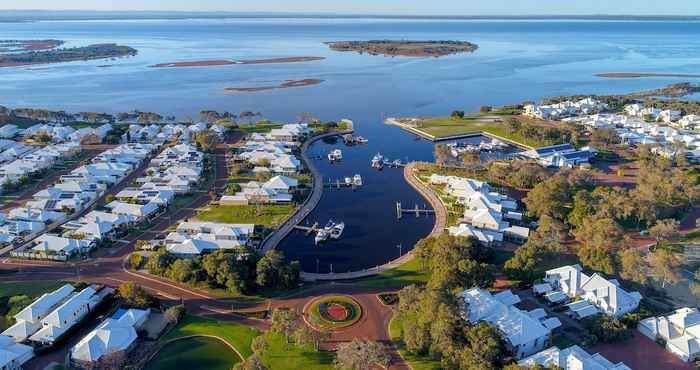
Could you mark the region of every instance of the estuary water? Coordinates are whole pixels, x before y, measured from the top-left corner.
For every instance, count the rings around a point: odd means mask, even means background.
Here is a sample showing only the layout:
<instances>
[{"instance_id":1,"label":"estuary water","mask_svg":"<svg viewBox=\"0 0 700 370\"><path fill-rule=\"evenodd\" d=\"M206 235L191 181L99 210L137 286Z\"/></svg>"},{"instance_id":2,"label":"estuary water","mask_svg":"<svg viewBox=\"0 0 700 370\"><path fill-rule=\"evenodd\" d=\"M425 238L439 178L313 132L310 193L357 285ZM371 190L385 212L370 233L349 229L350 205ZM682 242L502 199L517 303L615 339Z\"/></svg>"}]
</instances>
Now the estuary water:
<instances>
[{"instance_id":1,"label":"estuary water","mask_svg":"<svg viewBox=\"0 0 700 370\"><path fill-rule=\"evenodd\" d=\"M357 134L370 139L366 145L343 149L345 158L341 164L317 163L325 177L334 179L360 173L367 184L357 192L346 190L326 191L319 207L308 219L324 223L330 218L346 221L347 228L342 240L317 249L311 241L294 232L281 246L289 258L300 259L305 271L336 272L372 267L406 252L432 228L432 218L395 217L395 201L411 206L425 202L403 181L400 170L371 171L369 161L378 151L392 159L432 160L433 144L419 140L395 127L381 124L385 116L434 115L447 114L452 110L477 110L479 106L517 103L554 95L586 93L618 93L648 89L686 80L677 78L607 79L593 76L602 72L649 72L700 73L700 22L671 21L461 20L308 19L257 19L193 20L59 21L29 23L0 23L0 39L63 39L70 46L114 42L138 48L139 54L131 58L0 69L0 105L45 108L70 111L127 111L136 109L196 118L199 110L259 111L268 119L293 121L299 112L309 112L326 121L349 117L356 123ZM335 52L322 43L329 41L371 39L443 39L472 41L480 46L475 53L436 58L395 58ZM150 64L213 59L260 59L287 56L319 56L327 59L307 63L239 65L192 68L147 68ZM225 87L252 87L310 78L325 80L319 85L254 93L225 94ZM337 144L316 143L311 151L323 156Z\"/></svg>"}]
</instances>

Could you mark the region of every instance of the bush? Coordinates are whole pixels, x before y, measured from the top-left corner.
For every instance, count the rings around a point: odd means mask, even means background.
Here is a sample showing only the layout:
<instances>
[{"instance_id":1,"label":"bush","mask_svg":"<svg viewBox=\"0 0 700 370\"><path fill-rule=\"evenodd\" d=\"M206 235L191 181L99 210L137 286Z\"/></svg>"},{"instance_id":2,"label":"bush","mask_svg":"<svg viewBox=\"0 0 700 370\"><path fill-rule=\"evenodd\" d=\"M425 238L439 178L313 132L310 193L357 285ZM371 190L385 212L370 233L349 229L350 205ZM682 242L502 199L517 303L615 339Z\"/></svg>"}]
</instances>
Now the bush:
<instances>
[{"instance_id":1,"label":"bush","mask_svg":"<svg viewBox=\"0 0 700 370\"><path fill-rule=\"evenodd\" d=\"M620 342L631 338L632 334L630 329L624 322L605 315L600 315L598 316L584 319L583 323L589 333L595 337L599 342L608 343Z\"/></svg>"},{"instance_id":2,"label":"bush","mask_svg":"<svg viewBox=\"0 0 700 370\"><path fill-rule=\"evenodd\" d=\"M186 312L185 306L183 305L177 305L169 308L165 311L164 315L167 321L172 323L176 323L180 321L184 316Z\"/></svg>"},{"instance_id":3,"label":"bush","mask_svg":"<svg viewBox=\"0 0 700 370\"><path fill-rule=\"evenodd\" d=\"M144 260L143 256L139 253L133 253L129 255L128 259L128 263L130 267L132 270L136 270L140 269L144 261Z\"/></svg>"}]
</instances>

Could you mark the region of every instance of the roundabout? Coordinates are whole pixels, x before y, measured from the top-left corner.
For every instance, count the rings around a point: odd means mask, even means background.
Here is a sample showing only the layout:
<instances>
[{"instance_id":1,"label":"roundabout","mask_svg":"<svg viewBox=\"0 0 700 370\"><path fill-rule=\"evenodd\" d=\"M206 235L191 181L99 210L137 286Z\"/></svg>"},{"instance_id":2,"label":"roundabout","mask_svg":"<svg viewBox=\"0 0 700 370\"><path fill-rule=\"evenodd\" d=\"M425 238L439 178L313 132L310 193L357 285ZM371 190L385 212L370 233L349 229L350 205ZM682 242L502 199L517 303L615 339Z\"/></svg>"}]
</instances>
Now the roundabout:
<instances>
[{"instance_id":1,"label":"roundabout","mask_svg":"<svg viewBox=\"0 0 700 370\"><path fill-rule=\"evenodd\" d=\"M325 295L311 301L304 307L304 318L307 323L318 330L337 330L350 327L357 323L361 318L363 313L361 305L352 297L343 295Z\"/></svg>"}]
</instances>

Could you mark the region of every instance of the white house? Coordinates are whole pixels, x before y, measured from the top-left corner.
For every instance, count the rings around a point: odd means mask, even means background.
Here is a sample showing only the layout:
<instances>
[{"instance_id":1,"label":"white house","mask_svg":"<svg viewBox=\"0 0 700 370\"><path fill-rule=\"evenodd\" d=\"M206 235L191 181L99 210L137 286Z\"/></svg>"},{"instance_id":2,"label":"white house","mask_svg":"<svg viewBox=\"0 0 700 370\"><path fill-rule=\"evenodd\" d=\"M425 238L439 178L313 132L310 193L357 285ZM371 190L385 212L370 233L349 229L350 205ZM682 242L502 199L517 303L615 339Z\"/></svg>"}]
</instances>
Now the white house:
<instances>
[{"instance_id":1,"label":"white house","mask_svg":"<svg viewBox=\"0 0 700 370\"><path fill-rule=\"evenodd\" d=\"M656 342L659 338L664 341L666 345L666 349L685 361L690 362L694 361L700 357L700 313L697 308L679 308L668 316L652 317L639 321L638 330L643 334Z\"/></svg>"},{"instance_id":2,"label":"white house","mask_svg":"<svg viewBox=\"0 0 700 370\"><path fill-rule=\"evenodd\" d=\"M27 345L16 343L9 337L0 335L0 369L5 370L21 370L23 365L34 357L33 347Z\"/></svg>"},{"instance_id":3,"label":"white house","mask_svg":"<svg viewBox=\"0 0 700 370\"><path fill-rule=\"evenodd\" d=\"M520 359L545 349L550 343L551 331L562 324L555 318L546 319L544 312L535 310L529 312L523 311L514 306L521 300L509 290L493 295L488 291L476 288L462 292L457 296L464 301L463 314L464 318L473 324L484 320L496 327L501 333L506 341L507 346L516 358Z\"/></svg>"},{"instance_id":4,"label":"white house","mask_svg":"<svg viewBox=\"0 0 700 370\"><path fill-rule=\"evenodd\" d=\"M66 238L53 235L45 234L38 237L34 242L34 244L31 250L36 253L40 253L55 254L63 256L71 256L76 253L79 252L83 253L89 251L94 245L94 241L88 238L82 239L76 239Z\"/></svg>"},{"instance_id":5,"label":"white house","mask_svg":"<svg viewBox=\"0 0 700 370\"><path fill-rule=\"evenodd\" d=\"M118 215L130 216L136 218L137 222L139 222L155 215L159 208L158 204L152 203L142 204L136 204L126 203L118 201L114 201L104 206L109 209L110 209L111 213Z\"/></svg>"},{"instance_id":6,"label":"white house","mask_svg":"<svg viewBox=\"0 0 700 370\"><path fill-rule=\"evenodd\" d=\"M99 326L84 337L70 351L71 359L75 361L91 363L97 361L105 355L117 352L126 352L133 346L137 339L137 329L141 328L146 321L150 313L149 310L130 309L115 317L109 318L102 322Z\"/></svg>"},{"instance_id":7,"label":"white house","mask_svg":"<svg viewBox=\"0 0 700 370\"><path fill-rule=\"evenodd\" d=\"M17 342L23 342L41 328L41 320L68 298L74 291L74 286L67 284L52 292L44 294L19 312L14 316L16 323L2 333L1 335L12 337Z\"/></svg>"},{"instance_id":8,"label":"white house","mask_svg":"<svg viewBox=\"0 0 700 370\"><path fill-rule=\"evenodd\" d=\"M632 370L622 362L614 364L598 353L591 355L577 345L574 345L561 351L558 347L551 347L526 358L518 362L518 366L529 368L537 366L547 367L548 368L553 366L565 370Z\"/></svg>"},{"instance_id":9,"label":"white house","mask_svg":"<svg viewBox=\"0 0 700 370\"><path fill-rule=\"evenodd\" d=\"M41 320L42 327L28 339L31 341L46 344L51 344L72 327L80 321L99 304L105 295L98 294L94 287L88 287L72 295L54 310Z\"/></svg>"},{"instance_id":10,"label":"white house","mask_svg":"<svg viewBox=\"0 0 700 370\"><path fill-rule=\"evenodd\" d=\"M621 288L615 279L608 280L598 273L589 276L582 272L581 265L563 266L546 272L545 281L553 286L554 292L550 293L551 301L561 301L561 293L571 298L582 296L587 303L594 306L604 314L615 317L619 317L629 312L635 311L643 297L637 292L628 292ZM591 311L585 306L574 306L578 310L585 312Z\"/></svg>"}]
</instances>

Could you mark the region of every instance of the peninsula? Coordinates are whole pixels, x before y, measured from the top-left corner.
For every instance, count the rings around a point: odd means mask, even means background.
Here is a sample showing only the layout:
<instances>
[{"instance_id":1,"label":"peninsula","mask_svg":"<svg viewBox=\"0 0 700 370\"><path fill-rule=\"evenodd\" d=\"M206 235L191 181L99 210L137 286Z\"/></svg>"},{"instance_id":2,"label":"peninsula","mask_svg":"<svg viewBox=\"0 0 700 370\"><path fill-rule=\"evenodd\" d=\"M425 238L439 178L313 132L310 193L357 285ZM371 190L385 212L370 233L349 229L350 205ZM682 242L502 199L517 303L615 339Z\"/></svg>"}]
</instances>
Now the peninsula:
<instances>
[{"instance_id":1,"label":"peninsula","mask_svg":"<svg viewBox=\"0 0 700 370\"><path fill-rule=\"evenodd\" d=\"M267 91L281 89L297 87L316 85L321 83L325 80L317 79L302 79L300 80L287 80L283 82L276 86L243 87L231 87L225 88L225 92L238 93L247 93Z\"/></svg>"},{"instance_id":2,"label":"peninsula","mask_svg":"<svg viewBox=\"0 0 700 370\"><path fill-rule=\"evenodd\" d=\"M367 53L371 55L418 57L440 57L453 54L474 52L478 49L478 45L464 41L419 41L397 40L372 40L368 41L338 41L326 43L332 50L344 52L352 51L360 53Z\"/></svg>"},{"instance_id":3,"label":"peninsula","mask_svg":"<svg viewBox=\"0 0 700 370\"><path fill-rule=\"evenodd\" d=\"M81 47L57 49L21 52L0 54L0 67L9 67L40 64L44 64L102 59L113 58L135 55L137 54L137 50L127 46L118 45L113 43L108 43L104 44L97 44ZM35 42L34 47L37 47Z\"/></svg>"},{"instance_id":4,"label":"peninsula","mask_svg":"<svg viewBox=\"0 0 700 370\"><path fill-rule=\"evenodd\" d=\"M228 60L224 59L220 60L211 60L189 61L156 64L149 67L153 68L164 68L187 67L200 67L213 66L228 65L267 64L272 64L291 63L315 61L326 59L323 57L301 56L295 57L284 57L263 59L241 60Z\"/></svg>"}]
</instances>

